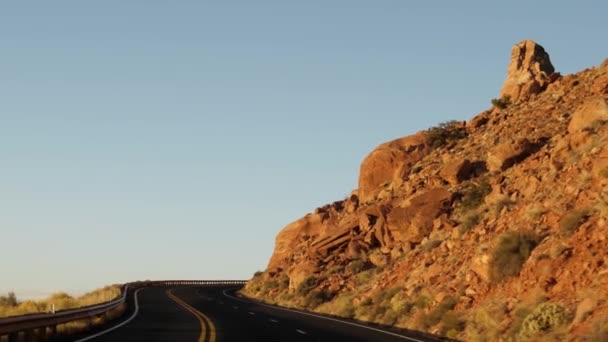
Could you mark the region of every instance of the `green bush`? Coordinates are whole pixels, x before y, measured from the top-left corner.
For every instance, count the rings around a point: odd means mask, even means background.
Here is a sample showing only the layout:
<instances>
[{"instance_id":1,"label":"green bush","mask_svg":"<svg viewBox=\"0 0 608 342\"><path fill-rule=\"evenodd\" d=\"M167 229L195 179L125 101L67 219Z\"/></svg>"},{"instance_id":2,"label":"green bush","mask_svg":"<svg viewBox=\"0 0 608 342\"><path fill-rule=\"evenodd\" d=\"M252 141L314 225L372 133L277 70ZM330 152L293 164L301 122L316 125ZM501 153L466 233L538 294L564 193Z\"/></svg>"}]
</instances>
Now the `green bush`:
<instances>
[{"instance_id":1,"label":"green bush","mask_svg":"<svg viewBox=\"0 0 608 342\"><path fill-rule=\"evenodd\" d=\"M532 251L536 246L538 242L538 237L534 234L530 232L510 231L502 234L498 237L498 241L493 251L489 266L490 275L493 282L497 282L514 275L518 274L526 260L528 259Z\"/></svg>"},{"instance_id":2,"label":"green bush","mask_svg":"<svg viewBox=\"0 0 608 342\"><path fill-rule=\"evenodd\" d=\"M532 336L542 332L545 333L550 331L560 326L567 324L570 320L570 316L566 309L561 304L555 303L542 303L535 308L530 314L526 316L522 324L520 335L525 337Z\"/></svg>"},{"instance_id":3,"label":"green bush","mask_svg":"<svg viewBox=\"0 0 608 342\"><path fill-rule=\"evenodd\" d=\"M471 182L461 190L460 207L466 210L470 210L478 208L484 201L485 197L492 191L491 185L489 184L488 180L484 178L478 183Z\"/></svg>"},{"instance_id":4,"label":"green bush","mask_svg":"<svg viewBox=\"0 0 608 342\"><path fill-rule=\"evenodd\" d=\"M427 143L430 147L435 149L444 146L449 142L454 141L465 138L467 136L466 129L457 121L453 120L444 122L427 130Z\"/></svg>"},{"instance_id":5,"label":"green bush","mask_svg":"<svg viewBox=\"0 0 608 342\"><path fill-rule=\"evenodd\" d=\"M559 223L560 231L563 236L569 236L573 234L580 225L586 221L590 214L588 209L584 209L582 210L575 210L568 213L561 218Z\"/></svg>"},{"instance_id":6,"label":"green bush","mask_svg":"<svg viewBox=\"0 0 608 342\"><path fill-rule=\"evenodd\" d=\"M511 101L510 96L507 95L500 98L495 98L491 100L491 104L495 107L499 109L504 109L508 107L511 103Z\"/></svg>"}]
</instances>

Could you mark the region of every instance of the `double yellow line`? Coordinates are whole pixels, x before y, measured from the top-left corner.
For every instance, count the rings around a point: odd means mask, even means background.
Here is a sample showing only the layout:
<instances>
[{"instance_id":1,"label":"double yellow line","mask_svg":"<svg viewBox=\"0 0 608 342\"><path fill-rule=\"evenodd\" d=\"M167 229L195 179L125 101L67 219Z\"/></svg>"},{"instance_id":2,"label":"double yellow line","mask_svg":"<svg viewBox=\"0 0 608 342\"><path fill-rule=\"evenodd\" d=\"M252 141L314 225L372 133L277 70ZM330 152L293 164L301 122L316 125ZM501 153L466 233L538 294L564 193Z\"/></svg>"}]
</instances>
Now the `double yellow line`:
<instances>
[{"instance_id":1,"label":"double yellow line","mask_svg":"<svg viewBox=\"0 0 608 342\"><path fill-rule=\"evenodd\" d=\"M201 334L199 337L198 342L205 342L206 336L208 331L209 337L208 342L216 342L216 330L214 325L210 319L205 315L188 304L180 299L172 293L172 290L167 290L166 292L167 296L183 307L194 315L199 320L201 327Z\"/></svg>"}]
</instances>

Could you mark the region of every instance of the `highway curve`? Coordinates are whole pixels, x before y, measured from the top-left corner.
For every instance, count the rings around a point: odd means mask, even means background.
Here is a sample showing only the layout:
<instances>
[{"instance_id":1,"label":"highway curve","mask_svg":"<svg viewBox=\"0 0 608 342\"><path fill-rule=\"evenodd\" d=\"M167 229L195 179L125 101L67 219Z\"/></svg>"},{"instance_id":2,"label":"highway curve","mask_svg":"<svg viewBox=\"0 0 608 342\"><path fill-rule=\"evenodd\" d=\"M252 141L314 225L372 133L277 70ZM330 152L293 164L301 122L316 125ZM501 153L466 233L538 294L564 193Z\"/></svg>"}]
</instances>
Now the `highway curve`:
<instances>
[{"instance_id":1,"label":"highway curve","mask_svg":"<svg viewBox=\"0 0 608 342\"><path fill-rule=\"evenodd\" d=\"M138 293L138 307L137 314L133 315L134 310L127 314L123 320L132 319L118 328L93 338L78 337L78 341L169 341L214 342L237 341L418 341L438 341L432 337L415 334L405 336L400 333L379 330L375 327L350 321L346 322L288 310L248 301L235 297L235 286L210 286L206 287L153 287L141 289ZM112 324L116 326L121 321Z\"/></svg>"}]
</instances>

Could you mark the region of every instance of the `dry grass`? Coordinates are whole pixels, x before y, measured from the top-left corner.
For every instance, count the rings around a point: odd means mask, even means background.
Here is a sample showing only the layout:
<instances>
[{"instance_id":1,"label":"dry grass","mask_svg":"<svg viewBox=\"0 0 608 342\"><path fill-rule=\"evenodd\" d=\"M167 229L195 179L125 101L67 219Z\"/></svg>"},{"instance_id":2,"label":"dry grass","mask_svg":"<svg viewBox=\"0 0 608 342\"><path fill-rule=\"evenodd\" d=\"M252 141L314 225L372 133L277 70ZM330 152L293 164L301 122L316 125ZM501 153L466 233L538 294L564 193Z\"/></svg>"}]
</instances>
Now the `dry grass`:
<instances>
[{"instance_id":1,"label":"dry grass","mask_svg":"<svg viewBox=\"0 0 608 342\"><path fill-rule=\"evenodd\" d=\"M57 333L61 335L69 335L81 332L86 331L94 327L102 325L107 323L122 316L126 310L126 304L121 304L121 305L99 316L88 319L70 322L63 324L57 325Z\"/></svg>"},{"instance_id":2,"label":"dry grass","mask_svg":"<svg viewBox=\"0 0 608 342\"><path fill-rule=\"evenodd\" d=\"M497 282L514 275L518 274L521 268L530 255L532 251L536 246L538 242L538 237L531 232L510 231L502 234L498 237L498 241L493 251L490 265L490 274L493 282Z\"/></svg>"},{"instance_id":3,"label":"dry grass","mask_svg":"<svg viewBox=\"0 0 608 342\"><path fill-rule=\"evenodd\" d=\"M102 288L83 295L79 297L73 297L65 293L56 293L43 300L37 301L30 300L22 302L17 302L17 305L0 305L0 317L5 317L36 313L41 313L50 312L54 304L56 312L57 311L82 307L108 302L121 296L121 288L117 285L103 287Z\"/></svg>"}]
</instances>

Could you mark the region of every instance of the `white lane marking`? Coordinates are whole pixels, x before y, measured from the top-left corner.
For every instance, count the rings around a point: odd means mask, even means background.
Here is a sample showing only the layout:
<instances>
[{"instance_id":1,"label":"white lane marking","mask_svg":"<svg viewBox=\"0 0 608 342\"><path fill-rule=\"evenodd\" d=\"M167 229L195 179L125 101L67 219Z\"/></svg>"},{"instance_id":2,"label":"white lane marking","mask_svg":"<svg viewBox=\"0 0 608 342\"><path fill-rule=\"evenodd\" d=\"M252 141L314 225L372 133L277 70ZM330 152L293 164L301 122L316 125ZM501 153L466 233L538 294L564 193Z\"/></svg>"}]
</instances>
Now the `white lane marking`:
<instances>
[{"instance_id":1,"label":"white lane marking","mask_svg":"<svg viewBox=\"0 0 608 342\"><path fill-rule=\"evenodd\" d=\"M232 307L236 310L238 310L238 306L234 306Z\"/></svg>"},{"instance_id":2,"label":"white lane marking","mask_svg":"<svg viewBox=\"0 0 608 342\"><path fill-rule=\"evenodd\" d=\"M237 297L232 296L226 293L229 290L222 290L223 293L226 297L244 302L251 304L255 304L275 309L297 313L303 315L315 317L337 322L367 329L390 335L404 339L409 341L420 342L425 342L424 340L420 340L415 338L409 337L394 333L355 323L336 319L319 315L289 309L276 306L273 306L256 302L250 301L245 300Z\"/></svg>"},{"instance_id":3,"label":"white lane marking","mask_svg":"<svg viewBox=\"0 0 608 342\"><path fill-rule=\"evenodd\" d=\"M247 312L251 315L255 315L255 313L253 312Z\"/></svg>"},{"instance_id":4,"label":"white lane marking","mask_svg":"<svg viewBox=\"0 0 608 342\"><path fill-rule=\"evenodd\" d=\"M297 332L301 334L304 335L308 334L304 331L299 329L296 329L296 333Z\"/></svg>"},{"instance_id":5,"label":"white lane marking","mask_svg":"<svg viewBox=\"0 0 608 342\"><path fill-rule=\"evenodd\" d=\"M274 319L269 319L270 322L275 323L279 323L279 321Z\"/></svg>"},{"instance_id":6,"label":"white lane marking","mask_svg":"<svg viewBox=\"0 0 608 342\"><path fill-rule=\"evenodd\" d=\"M138 295L141 290L144 288L140 288L135 291L134 296L135 308L133 314L126 320L120 323L115 326L108 329L95 334L75 341L76 342L82 342L90 340L110 332L119 328L125 325L134 319L138 314L139 310Z\"/></svg>"}]
</instances>

